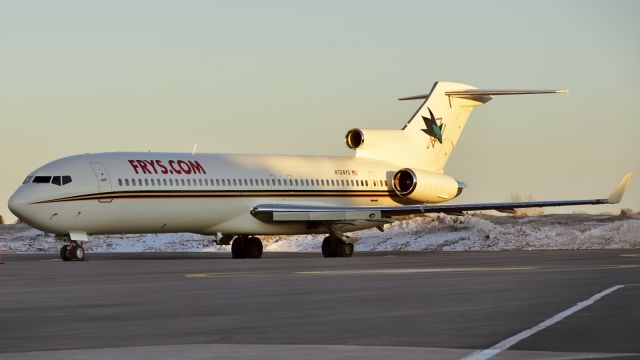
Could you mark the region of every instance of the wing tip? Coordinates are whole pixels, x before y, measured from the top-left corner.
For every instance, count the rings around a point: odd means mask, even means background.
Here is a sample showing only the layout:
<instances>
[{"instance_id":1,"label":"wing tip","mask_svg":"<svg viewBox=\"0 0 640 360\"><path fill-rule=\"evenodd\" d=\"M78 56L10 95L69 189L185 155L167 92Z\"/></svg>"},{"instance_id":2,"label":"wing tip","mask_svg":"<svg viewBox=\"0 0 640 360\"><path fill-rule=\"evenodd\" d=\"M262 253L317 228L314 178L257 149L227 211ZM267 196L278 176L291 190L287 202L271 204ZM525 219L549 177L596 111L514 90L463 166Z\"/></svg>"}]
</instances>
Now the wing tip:
<instances>
[{"instance_id":1,"label":"wing tip","mask_svg":"<svg viewBox=\"0 0 640 360\"><path fill-rule=\"evenodd\" d=\"M607 199L607 202L611 204L615 204L619 203L622 199L628 185L631 179L633 174L632 172L628 172L617 185L616 187Z\"/></svg>"}]
</instances>

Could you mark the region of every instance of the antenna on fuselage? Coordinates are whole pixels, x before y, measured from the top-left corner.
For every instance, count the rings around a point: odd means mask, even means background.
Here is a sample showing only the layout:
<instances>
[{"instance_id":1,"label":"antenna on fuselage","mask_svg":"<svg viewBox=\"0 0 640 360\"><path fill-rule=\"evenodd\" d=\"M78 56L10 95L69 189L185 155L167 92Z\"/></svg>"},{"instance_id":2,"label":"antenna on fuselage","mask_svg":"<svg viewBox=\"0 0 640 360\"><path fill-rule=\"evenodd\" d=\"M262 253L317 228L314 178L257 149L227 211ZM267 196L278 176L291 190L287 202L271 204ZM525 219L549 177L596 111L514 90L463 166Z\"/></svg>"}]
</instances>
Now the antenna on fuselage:
<instances>
[{"instance_id":1,"label":"antenna on fuselage","mask_svg":"<svg viewBox=\"0 0 640 360\"><path fill-rule=\"evenodd\" d=\"M196 155L198 147L198 144L197 143L193 145L192 151L192 155Z\"/></svg>"}]
</instances>

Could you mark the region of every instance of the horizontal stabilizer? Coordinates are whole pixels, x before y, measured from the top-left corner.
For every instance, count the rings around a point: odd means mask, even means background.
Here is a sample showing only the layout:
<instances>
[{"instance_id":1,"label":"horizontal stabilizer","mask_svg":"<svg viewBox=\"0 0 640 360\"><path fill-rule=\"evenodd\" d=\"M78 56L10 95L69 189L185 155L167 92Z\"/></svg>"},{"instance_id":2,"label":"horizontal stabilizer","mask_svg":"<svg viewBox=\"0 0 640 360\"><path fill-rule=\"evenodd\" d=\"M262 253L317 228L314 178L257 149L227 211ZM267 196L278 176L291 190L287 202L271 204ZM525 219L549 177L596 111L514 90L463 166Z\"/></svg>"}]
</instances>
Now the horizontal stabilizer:
<instances>
[{"instance_id":1,"label":"horizontal stabilizer","mask_svg":"<svg viewBox=\"0 0 640 360\"><path fill-rule=\"evenodd\" d=\"M536 94L543 94L566 93L569 91L565 89L544 89L540 90L534 89L466 89L464 90L454 90L446 91L445 95L453 97L489 96L513 95ZM424 95L419 95L401 98L397 99L402 101L407 100L427 99L430 94L422 94Z\"/></svg>"}]
</instances>

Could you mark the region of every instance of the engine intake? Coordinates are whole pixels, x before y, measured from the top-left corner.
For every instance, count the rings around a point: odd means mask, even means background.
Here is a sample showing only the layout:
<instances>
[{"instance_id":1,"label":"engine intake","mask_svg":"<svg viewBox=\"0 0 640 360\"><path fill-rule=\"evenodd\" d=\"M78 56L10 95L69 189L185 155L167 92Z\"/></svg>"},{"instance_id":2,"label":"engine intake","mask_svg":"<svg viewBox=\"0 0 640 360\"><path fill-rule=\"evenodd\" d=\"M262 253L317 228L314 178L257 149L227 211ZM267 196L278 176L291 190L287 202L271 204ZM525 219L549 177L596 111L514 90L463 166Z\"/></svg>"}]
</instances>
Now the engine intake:
<instances>
[{"instance_id":1,"label":"engine intake","mask_svg":"<svg viewBox=\"0 0 640 360\"><path fill-rule=\"evenodd\" d=\"M396 172L393 177L393 187L396 192L402 196L409 195L415 190L417 183L417 177L415 173L410 169L401 169Z\"/></svg>"},{"instance_id":2,"label":"engine intake","mask_svg":"<svg viewBox=\"0 0 640 360\"><path fill-rule=\"evenodd\" d=\"M360 147L364 142L364 133L359 129L351 129L346 133L345 138L346 143L349 148L354 150Z\"/></svg>"}]
</instances>

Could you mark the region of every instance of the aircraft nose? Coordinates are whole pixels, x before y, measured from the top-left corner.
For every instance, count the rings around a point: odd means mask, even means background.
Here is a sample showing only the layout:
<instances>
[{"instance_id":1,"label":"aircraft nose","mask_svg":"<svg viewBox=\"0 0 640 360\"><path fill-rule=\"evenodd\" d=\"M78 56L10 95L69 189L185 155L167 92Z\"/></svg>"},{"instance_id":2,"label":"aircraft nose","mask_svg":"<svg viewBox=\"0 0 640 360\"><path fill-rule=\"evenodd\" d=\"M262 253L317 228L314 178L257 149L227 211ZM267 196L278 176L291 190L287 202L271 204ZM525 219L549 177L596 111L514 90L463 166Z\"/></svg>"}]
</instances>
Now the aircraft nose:
<instances>
[{"instance_id":1,"label":"aircraft nose","mask_svg":"<svg viewBox=\"0 0 640 360\"><path fill-rule=\"evenodd\" d=\"M8 203L8 207L11 212L17 217L21 219L25 219L25 209L28 203L23 190L19 188L10 198Z\"/></svg>"}]
</instances>

